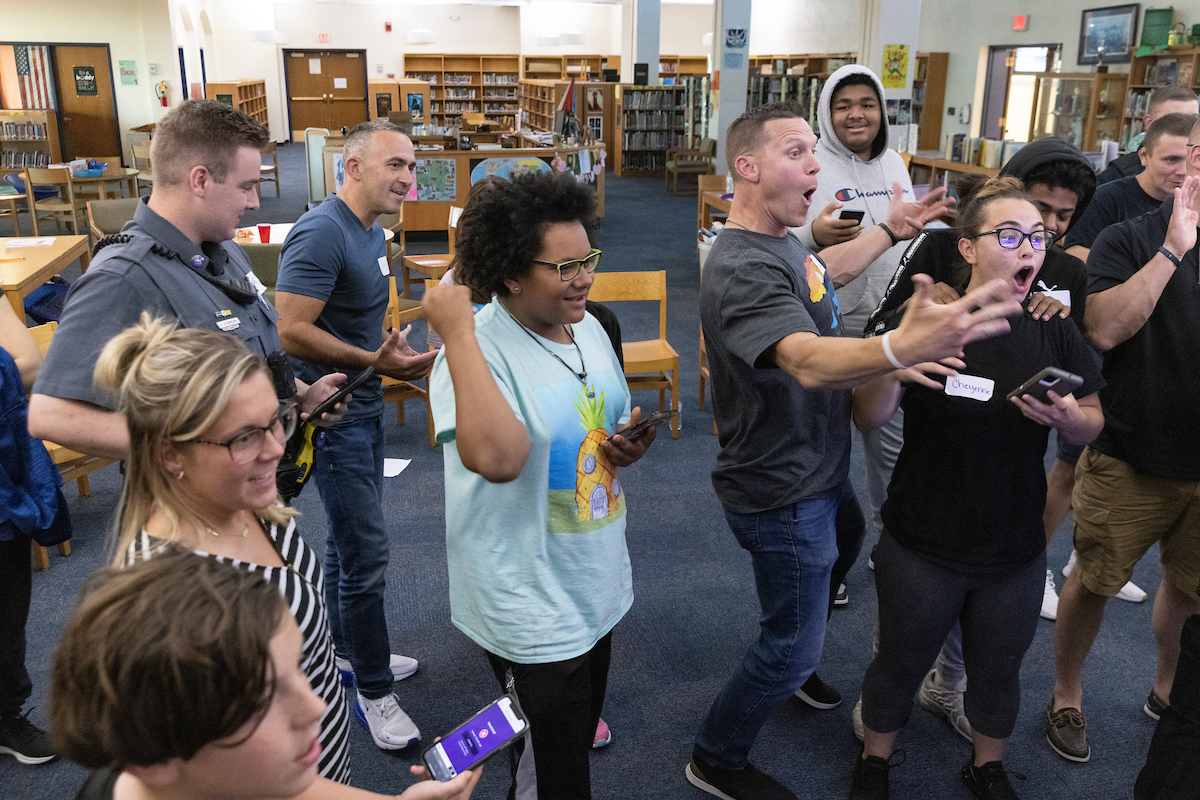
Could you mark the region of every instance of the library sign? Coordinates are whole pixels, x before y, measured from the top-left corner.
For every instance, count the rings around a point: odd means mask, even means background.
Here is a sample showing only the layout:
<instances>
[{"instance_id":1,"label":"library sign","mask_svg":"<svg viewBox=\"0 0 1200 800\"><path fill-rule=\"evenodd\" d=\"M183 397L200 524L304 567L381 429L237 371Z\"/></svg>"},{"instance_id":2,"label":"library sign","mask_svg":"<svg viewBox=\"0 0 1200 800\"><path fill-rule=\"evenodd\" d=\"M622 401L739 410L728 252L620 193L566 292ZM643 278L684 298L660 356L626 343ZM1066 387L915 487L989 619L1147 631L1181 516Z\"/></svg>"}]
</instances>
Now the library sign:
<instances>
[{"instance_id":1,"label":"library sign","mask_svg":"<svg viewBox=\"0 0 1200 800\"><path fill-rule=\"evenodd\" d=\"M76 92L78 96L98 96L98 91L94 66L73 66Z\"/></svg>"}]
</instances>

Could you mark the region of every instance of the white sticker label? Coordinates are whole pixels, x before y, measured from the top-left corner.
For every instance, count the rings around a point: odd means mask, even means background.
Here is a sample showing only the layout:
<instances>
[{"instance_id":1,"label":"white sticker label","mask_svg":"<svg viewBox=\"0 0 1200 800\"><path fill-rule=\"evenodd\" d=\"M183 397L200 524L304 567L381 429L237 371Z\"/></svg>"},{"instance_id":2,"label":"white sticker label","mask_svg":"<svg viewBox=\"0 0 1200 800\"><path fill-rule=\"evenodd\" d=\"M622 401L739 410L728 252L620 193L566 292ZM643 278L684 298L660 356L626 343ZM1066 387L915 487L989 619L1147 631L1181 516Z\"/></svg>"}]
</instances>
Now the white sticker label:
<instances>
[{"instance_id":1,"label":"white sticker label","mask_svg":"<svg viewBox=\"0 0 1200 800\"><path fill-rule=\"evenodd\" d=\"M962 397L983 401L987 401L991 399L994 389L994 380L966 375L949 376L946 382L945 391L946 395Z\"/></svg>"},{"instance_id":2,"label":"white sticker label","mask_svg":"<svg viewBox=\"0 0 1200 800\"><path fill-rule=\"evenodd\" d=\"M382 256L378 258L378 265L383 276L390 276L390 266L386 257Z\"/></svg>"},{"instance_id":3,"label":"white sticker label","mask_svg":"<svg viewBox=\"0 0 1200 800\"><path fill-rule=\"evenodd\" d=\"M253 271L249 271L247 274L247 279L252 285L261 297L266 290L266 287L257 277Z\"/></svg>"},{"instance_id":4,"label":"white sticker label","mask_svg":"<svg viewBox=\"0 0 1200 800\"><path fill-rule=\"evenodd\" d=\"M240 327L240 319L236 317L232 317L230 318L217 320L217 324L220 329L225 332L229 332L235 330Z\"/></svg>"}]
</instances>

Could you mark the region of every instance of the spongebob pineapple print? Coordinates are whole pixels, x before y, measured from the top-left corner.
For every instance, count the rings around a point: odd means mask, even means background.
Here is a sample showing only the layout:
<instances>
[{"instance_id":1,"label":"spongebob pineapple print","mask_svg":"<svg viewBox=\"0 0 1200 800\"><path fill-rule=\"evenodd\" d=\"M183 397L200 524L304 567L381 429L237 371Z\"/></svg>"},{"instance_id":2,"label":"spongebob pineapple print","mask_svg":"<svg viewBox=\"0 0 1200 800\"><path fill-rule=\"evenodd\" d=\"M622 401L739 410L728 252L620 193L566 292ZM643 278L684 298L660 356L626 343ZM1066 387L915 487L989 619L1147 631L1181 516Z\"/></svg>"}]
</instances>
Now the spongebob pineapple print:
<instances>
[{"instance_id":1,"label":"spongebob pineapple print","mask_svg":"<svg viewBox=\"0 0 1200 800\"><path fill-rule=\"evenodd\" d=\"M581 389L575 403L580 416L580 424L587 433L579 449L576 468L576 483L575 498L577 509L577 518L582 521L603 519L615 512L620 489L616 469L600 445L610 436L605 426L604 391L596 393L592 387L586 387L588 392Z\"/></svg>"}]
</instances>

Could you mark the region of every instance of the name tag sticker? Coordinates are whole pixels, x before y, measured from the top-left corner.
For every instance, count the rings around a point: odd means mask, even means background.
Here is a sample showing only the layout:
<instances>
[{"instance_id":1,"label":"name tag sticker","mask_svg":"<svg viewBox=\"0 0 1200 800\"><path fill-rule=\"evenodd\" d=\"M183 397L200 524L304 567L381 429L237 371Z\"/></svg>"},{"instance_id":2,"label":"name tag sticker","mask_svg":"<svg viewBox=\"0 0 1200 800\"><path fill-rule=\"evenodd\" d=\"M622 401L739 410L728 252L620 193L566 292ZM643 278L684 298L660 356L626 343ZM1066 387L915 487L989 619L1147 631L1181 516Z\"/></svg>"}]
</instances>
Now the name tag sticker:
<instances>
[{"instance_id":1,"label":"name tag sticker","mask_svg":"<svg viewBox=\"0 0 1200 800\"><path fill-rule=\"evenodd\" d=\"M247 274L247 278L254 288L257 293L261 295L266 291L266 287L257 277L253 271L249 271Z\"/></svg>"},{"instance_id":2,"label":"name tag sticker","mask_svg":"<svg viewBox=\"0 0 1200 800\"><path fill-rule=\"evenodd\" d=\"M987 401L991 399L994 389L994 380L961 374L957 376L951 376L947 378L945 389L946 395L962 397L983 401Z\"/></svg>"},{"instance_id":3,"label":"name tag sticker","mask_svg":"<svg viewBox=\"0 0 1200 800\"><path fill-rule=\"evenodd\" d=\"M381 273L385 276L390 276L390 266L386 257L382 256L378 258L378 263Z\"/></svg>"},{"instance_id":4,"label":"name tag sticker","mask_svg":"<svg viewBox=\"0 0 1200 800\"><path fill-rule=\"evenodd\" d=\"M1069 290L1050 290L1042 292L1047 296L1059 302L1069 309L1071 308L1071 296Z\"/></svg>"},{"instance_id":5,"label":"name tag sticker","mask_svg":"<svg viewBox=\"0 0 1200 800\"><path fill-rule=\"evenodd\" d=\"M229 332L235 330L240 327L240 319L236 317L232 317L224 319L217 320L217 324L220 329L225 332Z\"/></svg>"}]
</instances>

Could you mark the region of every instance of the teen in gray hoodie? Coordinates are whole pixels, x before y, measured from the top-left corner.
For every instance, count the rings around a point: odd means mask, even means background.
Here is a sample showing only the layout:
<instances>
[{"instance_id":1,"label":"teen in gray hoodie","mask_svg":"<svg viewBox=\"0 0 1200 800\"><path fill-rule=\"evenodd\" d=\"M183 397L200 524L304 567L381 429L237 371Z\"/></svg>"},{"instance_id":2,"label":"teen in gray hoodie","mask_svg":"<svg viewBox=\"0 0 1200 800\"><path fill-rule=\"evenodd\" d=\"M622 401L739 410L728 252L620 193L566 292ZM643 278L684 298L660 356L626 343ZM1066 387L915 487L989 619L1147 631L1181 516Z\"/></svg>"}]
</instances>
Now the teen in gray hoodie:
<instances>
[{"instance_id":1,"label":"teen in gray hoodie","mask_svg":"<svg viewBox=\"0 0 1200 800\"><path fill-rule=\"evenodd\" d=\"M898 184L905 200L910 202L915 199L907 169L898 153L888 148L888 124L884 107L882 84L874 72L862 65L846 65L833 73L824 86L818 104L819 139L816 149L816 157L821 167L820 180L812 202L814 208L823 208L820 217L793 231L807 247L815 251L853 238L861 232L885 220L890 197ZM904 243L899 243L883 253L854 280L836 291L847 335L861 336L867 320L884 294L906 248ZM861 224L829 218L839 208L843 211L863 211Z\"/></svg>"}]
</instances>

